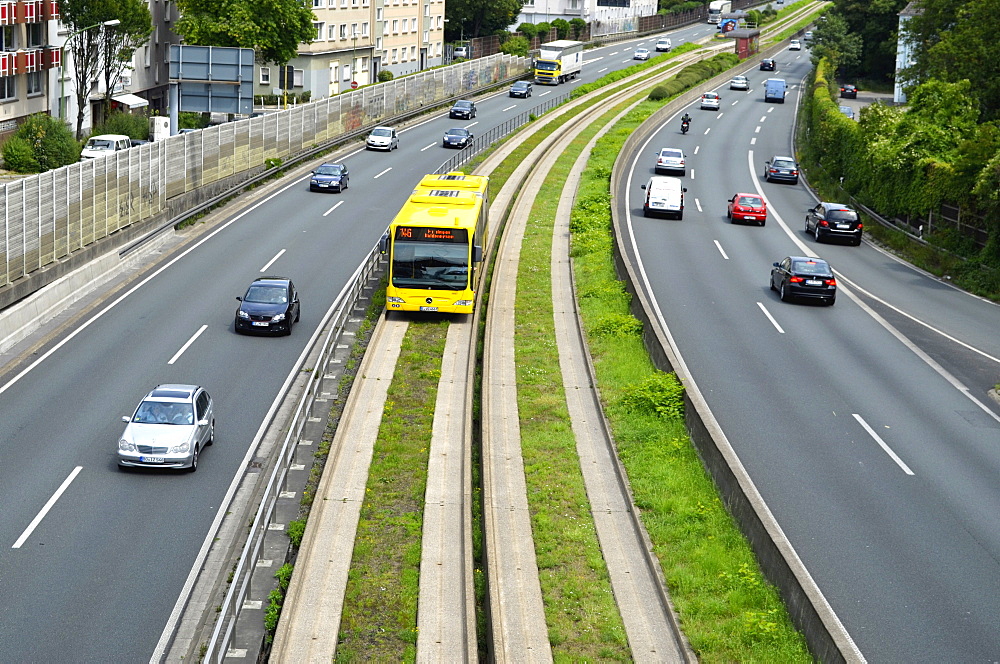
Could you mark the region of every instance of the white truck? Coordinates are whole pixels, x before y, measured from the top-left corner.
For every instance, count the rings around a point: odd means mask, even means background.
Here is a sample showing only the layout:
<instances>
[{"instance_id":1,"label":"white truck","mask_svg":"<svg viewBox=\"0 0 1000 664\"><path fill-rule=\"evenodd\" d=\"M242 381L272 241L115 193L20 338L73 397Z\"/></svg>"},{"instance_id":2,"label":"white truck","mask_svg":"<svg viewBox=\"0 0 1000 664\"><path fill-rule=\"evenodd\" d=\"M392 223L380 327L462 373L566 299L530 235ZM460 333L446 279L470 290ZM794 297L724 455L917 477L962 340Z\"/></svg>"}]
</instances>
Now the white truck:
<instances>
[{"instance_id":1,"label":"white truck","mask_svg":"<svg viewBox=\"0 0 1000 664\"><path fill-rule=\"evenodd\" d=\"M565 40L558 40L540 45L539 53L534 63L534 75L536 83L552 85L557 85L576 77L582 72L584 43L579 41Z\"/></svg>"},{"instance_id":2,"label":"white truck","mask_svg":"<svg viewBox=\"0 0 1000 664\"><path fill-rule=\"evenodd\" d=\"M732 4L731 0L713 0L709 5L707 22L710 24L717 24L720 22L722 14L732 12Z\"/></svg>"}]
</instances>

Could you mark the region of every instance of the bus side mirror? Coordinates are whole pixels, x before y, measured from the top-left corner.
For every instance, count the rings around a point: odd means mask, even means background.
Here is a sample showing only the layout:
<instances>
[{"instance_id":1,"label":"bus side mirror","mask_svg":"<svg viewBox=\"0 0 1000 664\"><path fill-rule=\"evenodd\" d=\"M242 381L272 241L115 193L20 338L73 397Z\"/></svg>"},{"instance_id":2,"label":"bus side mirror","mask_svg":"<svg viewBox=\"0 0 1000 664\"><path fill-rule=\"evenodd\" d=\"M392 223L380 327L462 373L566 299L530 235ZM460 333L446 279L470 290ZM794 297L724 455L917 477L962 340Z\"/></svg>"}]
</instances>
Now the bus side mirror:
<instances>
[{"instance_id":1,"label":"bus side mirror","mask_svg":"<svg viewBox=\"0 0 1000 664\"><path fill-rule=\"evenodd\" d=\"M473 262L481 262L483 259L483 253L482 246L474 245L473 248Z\"/></svg>"},{"instance_id":2,"label":"bus side mirror","mask_svg":"<svg viewBox=\"0 0 1000 664\"><path fill-rule=\"evenodd\" d=\"M386 254L387 250L388 240L389 237L387 232L379 239L379 250L380 254Z\"/></svg>"}]
</instances>

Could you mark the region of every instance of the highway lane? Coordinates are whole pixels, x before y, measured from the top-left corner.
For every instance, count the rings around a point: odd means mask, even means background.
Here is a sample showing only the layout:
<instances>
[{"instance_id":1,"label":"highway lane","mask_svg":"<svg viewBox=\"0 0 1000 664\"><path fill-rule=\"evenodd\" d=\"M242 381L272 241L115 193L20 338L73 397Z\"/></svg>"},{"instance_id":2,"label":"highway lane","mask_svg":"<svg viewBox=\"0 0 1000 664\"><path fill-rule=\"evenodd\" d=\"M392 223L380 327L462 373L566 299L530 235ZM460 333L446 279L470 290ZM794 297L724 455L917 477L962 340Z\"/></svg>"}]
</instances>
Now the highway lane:
<instances>
[{"instance_id":1,"label":"highway lane","mask_svg":"<svg viewBox=\"0 0 1000 664\"><path fill-rule=\"evenodd\" d=\"M999 422L996 404L972 401L945 371L937 370L842 292L835 307L783 304L767 286L770 263L786 255L815 251L850 281L906 308L916 319L931 320L971 344L995 350L996 340L984 339L983 331L996 329L998 309L903 267L869 246L818 245L802 233L802 218L813 200L801 186L765 184L760 176L765 158L788 153L797 88L783 106L762 102L761 81L776 76L796 84L807 72L807 53L787 52L778 57L779 72L748 71L754 89L749 94L721 89L721 113L693 110L692 132L682 137L673 118L638 156L628 196L634 240L652 293L692 375L787 535L866 657L874 661L945 661L994 660L1000 647L994 620L1000 605L994 590L1000 580L1000 526L996 525ZM651 173L656 149L668 146L684 147L689 154L688 197L684 221L643 219L639 186ZM766 228L728 224L724 201L737 190L766 193L772 208ZM969 376L986 373L969 364L973 352L948 350L937 340L926 351Z\"/></svg>"},{"instance_id":2,"label":"highway lane","mask_svg":"<svg viewBox=\"0 0 1000 664\"><path fill-rule=\"evenodd\" d=\"M356 151L343 158L351 168L351 185L344 194L309 193L307 178L292 179L284 189L216 227L188 231L198 242L169 256L129 289L96 306L74 333L54 340L35 359L38 363L26 374L12 369L0 379L0 483L5 508L0 513L0 573L8 586L0 616L0 661L65 661L69 652L73 661L134 661L148 659L228 490L242 475L263 420L327 308L360 261L377 240L417 180L454 154L440 147L440 137L449 126L473 124L448 119L446 110L401 131L400 149L390 154ZM115 444L124 426L120 421L149 389L161 382L192 382L205 385L216 401L216 444L206 450L197 473L119 472L114 463ZM302 321L289 338L241 337L231 331L236 299L252 279L265 273L291 276L303 296ZM531 100L510 100L504 92L478 102L477 134L538 103L545 93L572 89L568 85L537 89ZM633 42L587 52L589 57L614 69L631 65ZM597 65L587 65L580 83L599 78Z\"/></svg>"}]
</instances>

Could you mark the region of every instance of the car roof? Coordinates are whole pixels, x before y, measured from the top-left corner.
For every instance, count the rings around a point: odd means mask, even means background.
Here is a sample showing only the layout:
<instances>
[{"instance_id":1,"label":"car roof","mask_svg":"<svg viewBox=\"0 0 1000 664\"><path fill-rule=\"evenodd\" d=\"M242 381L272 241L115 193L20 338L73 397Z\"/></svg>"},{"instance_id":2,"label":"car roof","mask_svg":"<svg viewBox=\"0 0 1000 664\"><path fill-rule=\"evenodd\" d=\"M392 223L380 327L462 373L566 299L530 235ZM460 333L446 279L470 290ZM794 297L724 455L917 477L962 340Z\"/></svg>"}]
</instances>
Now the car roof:
<instances>
[{"instance_id":1,"label":"car roof","mask_svg":"<svg viewBox=\"0 0 1000 664\"><path fill-rule=\"evenodd\" d=\"M392 131L392 127L384 126L377 126L372 129L372 132L379 130L387 130Z\"/></svg>"},{"instance_id":2,"label":"car roof","mask_svg":"<svg viewBox=\"0 0 1000 664\"><path fill-rule=\"evenodd\" d=\"M829 263L824 259L818 257L796 256L789 256L788 258L793 262L812 262L825 265L829 267Z\"/></svg>"},{"instance_id":3,"label":"car roof","mask_svg":"<svg viewBox=\"0 0 1000 664\"><path fill-rule=\"evenodd\" d=\"M773 160L784 160L795 161L794 157L782 155L774 155L772 159Z\"/></svg>"},{"instance_id":4,"label":"car roof","mask_svg":"<svg viewBox=\"0 0 1000 664\"><path fill-rule=\"evenodd\" d=\"M189 401L194 393L199 389L199 386L187 384L161 384L154 388L146 397L148 399L155 399L160 400L173 399L183 401Z\"/></svg>"},{"instance_id":5,"label":"car roof","mask_svg":"<svg viewBox=\"0 0 1000 664\"><path fill-rule=\"evenodd\" d=\"M251 285L257 284L281 286L288 286L290 283L290 279L282 276L263 276L254 280Z\"/></svg>"},{"instance_id":6,"label":"car roof","mask_svg":"<svg viewBox=\"0 0 1000 664\"><path fill-rule=\"evenodd\" d=\"M456 107L458 105L469 105L473 104L473 102L468 100L459 100L455 102Z\"/></svg>"},{"instance_id":7,"label":"car roof","mask_svg":"<svg viewBox=\"0 0 1000 664\"><path fill-rule=\"evenodd\" d=\"M847 209L854 211L849 205L832 202L821 202L822 206L827 209Z\"/></svg>"},{"instance_id":8,"label":"car roof","mask_svg":"<svg viewBox=\"0 0 1000 664\"><path fill-rule=\"evenodd\" d=\"M455 127L457 128L452 128L448 129L445 133L456 133L467 132L469 131L465 128L459 128Z\"/></svg>"},{"instance_id":9,"label":"car roof","mask_svg":"<svg viewBox=\"0 0 1000 664\"><path fill-rule=\"evenodd\" d=\"M733 196L736 197L751 197L755 198L762 199L762 196L756 193L751 193L747 192L745 193L737 193Z\"/></svg>"}]
</instances>

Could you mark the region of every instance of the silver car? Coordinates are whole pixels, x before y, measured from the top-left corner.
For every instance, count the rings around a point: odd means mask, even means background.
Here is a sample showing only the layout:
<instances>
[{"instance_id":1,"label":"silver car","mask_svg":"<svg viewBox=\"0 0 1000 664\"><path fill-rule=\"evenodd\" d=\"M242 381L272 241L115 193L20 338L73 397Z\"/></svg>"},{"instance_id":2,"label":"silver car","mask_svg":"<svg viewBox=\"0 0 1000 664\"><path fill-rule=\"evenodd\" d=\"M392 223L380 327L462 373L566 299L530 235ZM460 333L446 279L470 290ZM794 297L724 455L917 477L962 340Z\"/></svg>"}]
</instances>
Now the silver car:
<instances>
[{"instance_id":1,"label":"silver car","mask_svg":"<svg viewBox=\"0 0 1000 664\"><path fill-rule=\"evenodd\" d=\"M682 175L686 173L685 155L680 148L662 148L657 154L657 160L653 170L657 174L670 172L671 173L680 172Z\"/></svg>"},{"instance_id":2,"label":"silver car","mask_svg":"<svg viewBox=\"0 0 1000 664\"><path fill-rule=\"evenodd\" d=\"M197 470L199 456L203 447L214 442L214 412L212 399L204 388L195 385L175 384L162 384L153 389L140 403L131 417L123 415L122 419L127 425L118 443L117 461L120 467L171 468L182 468L193 472Z\"/></svg>"},{"instance_id":3,"label":"silver car","mask_svg":"<svg viewBox=\"0 0 1000 664\"><path fill-rule=\"evenodd\" d=\"M366 149L373 150L381 150L390 151L398 148L398 137L396 131L390 127L376 127L370 133L366 140Z\"/></svg>"},{"instance_id":4,"label":"silver car","mask_svg":"<svg viewBox=\"0 0 1000 664\"><path fill-rule=\"evenodd\" d=\"M717 93L711 92L707 92L702 95L700 102L700 109L720 110L721 97Z\"/></svg>"},{"instance_id":5,"label":"silver car","mask_svg":"<svg viewBox=\"0 0 1000 664\"><path fill-rule=\"evenodd\" d=\"M731 90L749 90L749 82L747 77L743 75L737 75L732 78L729 86Z\"/></svg>"}]
</instances>

